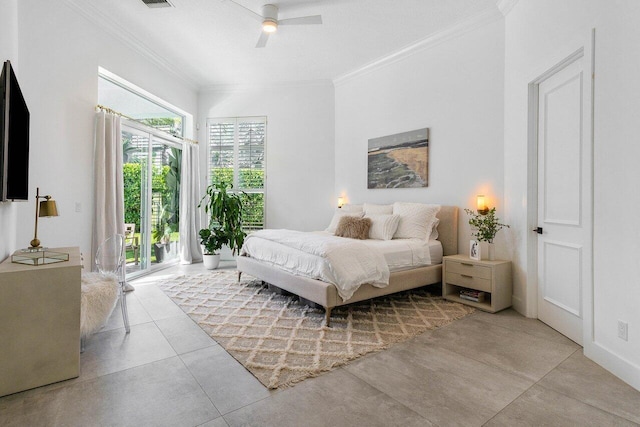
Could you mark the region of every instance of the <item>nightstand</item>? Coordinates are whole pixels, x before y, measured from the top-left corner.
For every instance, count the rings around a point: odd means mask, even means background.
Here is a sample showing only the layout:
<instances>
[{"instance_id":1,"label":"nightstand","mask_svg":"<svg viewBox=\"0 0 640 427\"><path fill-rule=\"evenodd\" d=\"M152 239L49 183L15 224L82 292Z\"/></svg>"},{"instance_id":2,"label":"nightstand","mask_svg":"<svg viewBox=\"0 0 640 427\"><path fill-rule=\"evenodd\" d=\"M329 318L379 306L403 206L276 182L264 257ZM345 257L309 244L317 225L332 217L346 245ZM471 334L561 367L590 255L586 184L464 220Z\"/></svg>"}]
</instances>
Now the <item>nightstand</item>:
<instances>
[{"instance_id":1,"label":"nightstand","mask_svg":"<svg viewBox=\"0 0 640 427\"><path fill-rule=\"evenodd\" d=\"M482 310L494 313L511 306L512 294L512 281L511 262L502 260L491 261L487 260L475 261L464 255L443 256L443 271L442 292L445 299L469 305ZM484 292L484 301L480 302L465 300L460 297L460 290L467 290Z\"/></svg>"}]
</instances>

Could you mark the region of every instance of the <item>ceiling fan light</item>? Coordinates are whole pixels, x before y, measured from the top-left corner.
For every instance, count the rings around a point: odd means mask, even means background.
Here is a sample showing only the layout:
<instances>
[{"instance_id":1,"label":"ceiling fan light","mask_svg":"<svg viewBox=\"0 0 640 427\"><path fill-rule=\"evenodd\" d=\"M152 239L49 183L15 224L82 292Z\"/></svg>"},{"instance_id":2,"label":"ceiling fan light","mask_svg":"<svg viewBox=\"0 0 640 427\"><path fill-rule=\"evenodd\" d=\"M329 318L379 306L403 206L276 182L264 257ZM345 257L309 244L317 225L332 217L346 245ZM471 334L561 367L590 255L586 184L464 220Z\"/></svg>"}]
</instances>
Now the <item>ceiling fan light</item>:
<instances>
[{"instance_id":1,"label":"ceiling fan light","mask_svg":"<svg viewBox=\"0 0 640 427\"><path fill-rule=\"evenodd\" d=\"M262 25L263 31L267 33L271 33L276 32L278 25L277 27L277 22L272 20L265 20Z\"/></svg>"}]
</instances>

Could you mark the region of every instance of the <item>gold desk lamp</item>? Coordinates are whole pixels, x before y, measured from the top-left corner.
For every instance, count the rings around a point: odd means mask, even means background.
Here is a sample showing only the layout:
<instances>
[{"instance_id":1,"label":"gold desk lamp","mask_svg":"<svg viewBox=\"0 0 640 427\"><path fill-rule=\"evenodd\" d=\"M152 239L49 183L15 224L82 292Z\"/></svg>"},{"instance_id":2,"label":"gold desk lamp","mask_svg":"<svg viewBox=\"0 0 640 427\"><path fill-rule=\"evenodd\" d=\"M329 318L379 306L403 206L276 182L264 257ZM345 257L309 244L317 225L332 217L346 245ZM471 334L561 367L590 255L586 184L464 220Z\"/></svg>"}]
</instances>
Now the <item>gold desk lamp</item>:
<instances>
[{"instance_id":1,"label":"gold desk lamp","mask_svg":"<svg viewBox=\"0 0 640 427\"><path fill-rule=\"evenodd\" d=\"M39 188L37 188L36 203L35 226L34 235L34 239L30 243L29 251L36 251L44 249L40 245L40 241L37 237L38 227L38 217L45 217L58 216L57 207L56 203L50 195L40 196L39 192ZM46 199L44 200L39 202L39 199Z\"/></svg>"}]
</instances>

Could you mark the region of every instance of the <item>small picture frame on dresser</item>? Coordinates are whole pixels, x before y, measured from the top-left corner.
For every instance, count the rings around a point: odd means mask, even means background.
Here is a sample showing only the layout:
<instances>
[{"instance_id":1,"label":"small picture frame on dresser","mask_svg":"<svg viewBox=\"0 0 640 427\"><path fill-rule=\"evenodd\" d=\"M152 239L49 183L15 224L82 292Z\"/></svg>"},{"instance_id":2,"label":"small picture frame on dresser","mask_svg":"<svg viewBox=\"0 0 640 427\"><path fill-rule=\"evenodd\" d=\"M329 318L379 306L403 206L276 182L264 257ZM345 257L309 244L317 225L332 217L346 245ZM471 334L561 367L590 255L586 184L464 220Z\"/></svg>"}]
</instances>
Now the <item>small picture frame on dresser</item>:
<instances>
[{"instance_id":1,"label":"small picture frame on dresser","mask_svg":"<svg viewBox=\"0 0 640 427\"><path fill-rule=\"evenodd\" d=\"M474 240L471 240L470 242L469 257L474 260L481 260L481 247L478 241Z\"/></svg>"}]
</instances>

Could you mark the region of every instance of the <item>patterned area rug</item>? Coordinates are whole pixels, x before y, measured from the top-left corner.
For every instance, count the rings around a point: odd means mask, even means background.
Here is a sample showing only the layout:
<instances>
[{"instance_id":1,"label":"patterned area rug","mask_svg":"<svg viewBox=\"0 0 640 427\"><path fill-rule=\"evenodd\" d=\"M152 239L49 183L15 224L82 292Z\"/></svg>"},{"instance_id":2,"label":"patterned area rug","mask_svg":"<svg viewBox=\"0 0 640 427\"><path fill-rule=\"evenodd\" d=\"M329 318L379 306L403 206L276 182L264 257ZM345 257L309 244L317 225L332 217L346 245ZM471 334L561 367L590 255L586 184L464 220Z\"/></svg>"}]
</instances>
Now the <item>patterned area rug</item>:
<instances>
[{"instance_id":1,"label":"patterned area rug","mask_svg":"<svg viewBox=\"0 0 640 427\"><path fill-rule=\"evenodd\" d=\"M301 305L296 296L284 296L270 291L262 282L244 274L241 282L237 283L237 272L232 269L176 277L157 284L169 296L204 330L250 371L262 384L273 389L287 386L330 370L367 353L384 349L393 343L406 340L422 332L448 324L473 312L473 308L431 296L424 290L418 289L333 309L331 327L325 327L324 310Z\"/></svg>"}]
</instances>

